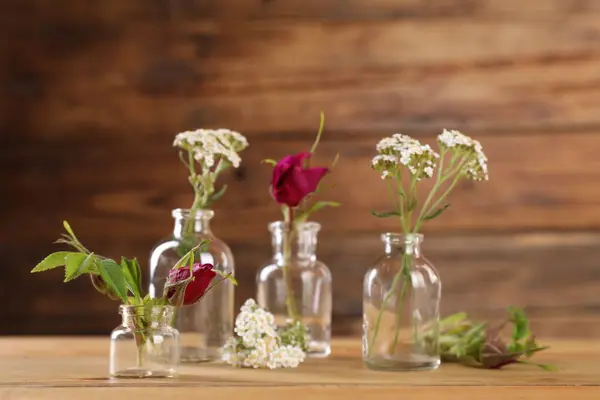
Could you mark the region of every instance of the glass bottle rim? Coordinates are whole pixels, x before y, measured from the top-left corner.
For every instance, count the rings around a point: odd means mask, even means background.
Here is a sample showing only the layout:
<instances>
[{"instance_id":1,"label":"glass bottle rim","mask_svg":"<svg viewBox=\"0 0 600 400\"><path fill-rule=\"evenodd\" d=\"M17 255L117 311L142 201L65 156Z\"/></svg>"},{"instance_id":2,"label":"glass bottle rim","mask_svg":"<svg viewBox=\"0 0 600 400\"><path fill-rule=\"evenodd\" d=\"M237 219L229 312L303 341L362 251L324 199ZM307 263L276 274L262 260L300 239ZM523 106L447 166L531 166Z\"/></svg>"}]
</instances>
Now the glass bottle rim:
<instances>
[{"instance_id":1,"label":"glass bottle rim","mask_svg":"<svg viewBox=\"0 0 600 400\"><path fill-rule=\"evenodd\" d=\"M175 311L175 306L169 305L127 305L121 304L119 307L119 314L124 315L140 315L144 313L148 310L154 315L160 314L163 312L168 314Z\"/></svg>"},{"instance_id":2,"label":"glass bottle rim","mask_svg":"<svg viewBox=\"0 0 600 400\"><path fill-rule=\"evenodd\" d=\"M381 240L387 243L398 244L407 244L421 243L424 238L424 234L414 233L409 233L409 234L393 232L386 232L381 234Z\"/></svg>"},{"instance_id":3,"label":"glass bottle rim","mask_svg":"<svg viewBox=\"0 0 600 400\"><path fill-rule=\"evenodd\" d=\"M294 223L294 230L302 232L318 232L321 228L321 224L317 222L311 221L305 222L298 222ZM283 221L277 221L269 223L268 228L270 232L273 232L286 230L286 231L290 230L291 224L287 222Z\"/></svg>"},{"instance_id":4,"label":"glass bottle rim","mask_svg":"<svg viewBox=\"0 0 600 400\"><path fill-rule=\"evenodd\" d=\"M214 217L214 211L209 209L200 209L196 210L194 218L196 220L208 220ZM191 210L189 209L178 208L172 210L172 217L176 219L187 219L191 217Z\"/></svg>"}]
</instances>

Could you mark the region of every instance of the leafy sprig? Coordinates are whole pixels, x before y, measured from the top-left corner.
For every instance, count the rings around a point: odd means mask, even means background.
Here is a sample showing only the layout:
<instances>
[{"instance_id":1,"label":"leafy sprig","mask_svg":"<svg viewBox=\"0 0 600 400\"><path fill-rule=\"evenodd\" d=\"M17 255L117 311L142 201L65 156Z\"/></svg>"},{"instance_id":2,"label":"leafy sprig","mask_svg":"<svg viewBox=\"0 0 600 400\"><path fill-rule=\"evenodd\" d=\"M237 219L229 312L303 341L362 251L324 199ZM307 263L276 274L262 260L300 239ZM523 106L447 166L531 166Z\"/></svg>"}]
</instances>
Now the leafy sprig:
<instances>
[{"instance_id":1,"label":"leafy sprig","mask_svg":"<svg viewBox=\"0 0 600 400\"><path fill-rule=\"evenodd\" d=\"M117 299L126 305L167 305L166 295L156 299L144 294L141 268L136 258L130 259L124 257L118 262L107 257L90 252L78 239L68 222L64 220L63 225L66 232L55 242L69 245L75 251L60 251L50 254L34 267L30 272L37 273L61 267L65 268L65 275L64 282L69 282L83 275L89 275L94 286L98 291L112 299ZM205 248L209 242L205 240L192 248L175 264L174 268L181 268L186 267L190 268L190 278L172 284L166 289L175 289L184 291L188 283L193 279L192 270L195 258L194 253ZM213 286L225 279L237 284L233 277L218 270L214 270L222 279L214 283Z\"/></svg>"},{"instance_id":2,"label":"leafy sprig","mask_svg":"<svg viewBox=\"0 0 600 400\"><path fill-rule=\"evenodd\" d=\"M549 348L539 345L529 327L529 321L524 311L512 306L508 308L509 317L506 322L496 327L488 327L488 323L472 322L465 313L452 314L439 322L439 349L443 362L457 362L464 365L475 367L491 369L498 369L511 364L527 364L536 366L545 370L555 370L554 365L534 363L528 360L532 355ZM426 332L423 338L426 346L435 346L436 329L432 329ZM503 329L508 324L512 324L512 333L508 342L500 336Z\"/></svg>"}]
</instances>

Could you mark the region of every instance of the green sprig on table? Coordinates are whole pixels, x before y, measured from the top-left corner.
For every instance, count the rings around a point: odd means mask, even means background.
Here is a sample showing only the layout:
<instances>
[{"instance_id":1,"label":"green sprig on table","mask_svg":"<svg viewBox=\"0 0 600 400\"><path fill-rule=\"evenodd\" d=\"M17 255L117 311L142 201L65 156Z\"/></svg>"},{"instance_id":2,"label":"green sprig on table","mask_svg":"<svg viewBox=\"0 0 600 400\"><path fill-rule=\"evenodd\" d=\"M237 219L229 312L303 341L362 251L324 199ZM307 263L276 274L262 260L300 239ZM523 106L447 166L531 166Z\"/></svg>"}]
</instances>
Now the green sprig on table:
<instances>
[{"instance_id":1,"label":"green sprig on table","mask_svg":"<svg viewBox=\"0 0 600 400\"><path fill-rule=\"evenodd\" d=\"M534 335L530 330L528 318L523 310L512 306L508 308L509 319L498 327L489 327L487 322L480 323L471 321L464 312L451 315L440 321L439 326L439 346L442 362L456 362L467 366L490 369L498 369L511 364L527 364L536 366L545 370L555 370L554 365L534 363L528 360L533 355L548 348L537 343ZM507 323L512 325L512 332L510 340L503 339L501 335ZM436 333L433 330L425 334L424 339L427 345L432 345Z\"/></svg>"}]
</instances>

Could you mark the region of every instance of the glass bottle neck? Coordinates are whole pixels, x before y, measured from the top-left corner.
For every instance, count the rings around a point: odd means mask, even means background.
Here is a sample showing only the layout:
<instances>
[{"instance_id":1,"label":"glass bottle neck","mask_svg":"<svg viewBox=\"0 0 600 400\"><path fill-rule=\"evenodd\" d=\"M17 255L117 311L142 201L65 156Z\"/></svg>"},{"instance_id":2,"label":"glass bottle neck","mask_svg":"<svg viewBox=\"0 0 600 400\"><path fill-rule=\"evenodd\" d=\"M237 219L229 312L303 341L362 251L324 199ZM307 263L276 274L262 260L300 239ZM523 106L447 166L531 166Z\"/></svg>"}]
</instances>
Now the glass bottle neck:
<instances>
[{"instance_id":1,"label":"glass bottle neck","mask_svg":"<svg viewBox=\"0 0 600 400\"><path fill-rule=\"evenodd\" d=\"M315 222L297 223L293 225L282 221L269 224L269 229L272 235L272 243L274 255L274 259L277 265L285 265L291 262L316 262L317 235L321 225Z\"/></svg>"},{"instance_id":2,"label":"glass bottle neck","mask_svg":"<svg viewBox=\"0 0 600 400\"><path fill-rule=\"evenodd\" d=\"M135 330L142 330L148 327L156 328L170 325L174 312L174 306L139 306L121 305L119 311L122 317L122 326Z\"/></svg>"},{"instance_id":3,"label":"glass bottle neck","mask_svg":"<svg viewBox=\"0 0 600 400\"><path fill-rule=\"evenodd\" d=\"M172 215L175 220L175 223L173 233L174 238L180 239L188 235L196 235L200 234L205 235L213 235L210 226L210 220L214 217L214 212L211 210L197 210L193 216L191 215L189 210L181 209L172 210Z\"/></svg>"},{"instance_id":4,"label":"glass bottle neck","mask_svg":"<svg viewBox=\"0 0 600 400\"><path fill-rule=\"evenodd\" d=\"M421 257L421 244L423 240L423 235L419 234L409 234L385 233L380 237L385 244L385 253L388 255L409 255L413 257Z\"/></svg>"}]
</instances>

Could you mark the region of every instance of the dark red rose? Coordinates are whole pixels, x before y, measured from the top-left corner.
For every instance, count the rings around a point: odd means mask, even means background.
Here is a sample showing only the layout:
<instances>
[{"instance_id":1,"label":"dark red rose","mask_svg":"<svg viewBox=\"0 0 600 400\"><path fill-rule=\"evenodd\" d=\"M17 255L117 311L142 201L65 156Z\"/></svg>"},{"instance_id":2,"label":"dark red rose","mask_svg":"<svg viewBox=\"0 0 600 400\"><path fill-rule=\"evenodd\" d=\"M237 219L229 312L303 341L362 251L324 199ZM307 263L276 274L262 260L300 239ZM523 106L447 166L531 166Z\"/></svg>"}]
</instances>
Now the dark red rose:
<instances>
[{"instance_id":1,"label":"dark red rose","mask_svg":"<svg viewBox=\"0 0 600 400\"><path fill-rule=\"evenodd\" d=\"M303 159L311 157L311 153L305 152L294 155L287 156L280 160L274 168L271 184L272 195L279 204L286 205L290 207L296 207L306 196L315 191L320 181L328 171L328 169L319 167L307 168L303 168Z\"/></svg>"},{"instance_id":2,"label":"dark red rose","mask_svg":"<svg viewBox=\"0 0 600 400\"><path fill-rule=\"evenodd\" d=\"M185 287L183 295L183 301L180 300L180 296L182 287L177 285L178 282L182 282L190 277L190 271L189 266L171 270L167 279L167 298L171 304L180 306L185 305L190 305L195 303L202 297L209 286L212 280L216 275L212 264L203 264L197 263L193 265L193 278Z\"/></svg>"}]
</instances>

